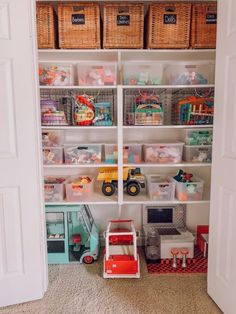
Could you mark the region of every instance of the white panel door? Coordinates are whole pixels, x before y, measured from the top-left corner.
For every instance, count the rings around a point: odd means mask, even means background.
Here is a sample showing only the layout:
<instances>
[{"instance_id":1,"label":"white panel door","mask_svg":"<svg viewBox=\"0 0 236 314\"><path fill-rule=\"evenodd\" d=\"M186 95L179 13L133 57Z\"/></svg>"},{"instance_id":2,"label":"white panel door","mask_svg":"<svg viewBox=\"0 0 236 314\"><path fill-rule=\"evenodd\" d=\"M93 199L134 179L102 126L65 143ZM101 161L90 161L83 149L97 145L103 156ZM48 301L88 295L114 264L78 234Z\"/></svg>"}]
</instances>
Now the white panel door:
<instances>
[{"instance_id":1,"label":"white panel door","mask_svg":"<svg viewBox=\"0 0 236 314\"><path fill-rule=\"evenodd\" d=\"M215 99L216 105L214 127L213 163L212 176L211 204L210 217L209 256L208 287L208 293L219 306L226 314L235 314L236 312L236 239L236 0L220 0L218 3L218 27L217 42L216 65L216 87Z\"/></svg>"},{"instance_id":2,"label":"white panel door","mask_svg":"<svg viewBox=\"0 0 236 314\"><path fill-rule=\"evenodd\" d=\"M41 173L39 121L36 68L35 52L34 7L34 1L28 0L0 0L0 306L4 306L40 298L44 295L47 284L47 272L44 236L44 220L41 187Z\"/></svg>"}]
</instances>

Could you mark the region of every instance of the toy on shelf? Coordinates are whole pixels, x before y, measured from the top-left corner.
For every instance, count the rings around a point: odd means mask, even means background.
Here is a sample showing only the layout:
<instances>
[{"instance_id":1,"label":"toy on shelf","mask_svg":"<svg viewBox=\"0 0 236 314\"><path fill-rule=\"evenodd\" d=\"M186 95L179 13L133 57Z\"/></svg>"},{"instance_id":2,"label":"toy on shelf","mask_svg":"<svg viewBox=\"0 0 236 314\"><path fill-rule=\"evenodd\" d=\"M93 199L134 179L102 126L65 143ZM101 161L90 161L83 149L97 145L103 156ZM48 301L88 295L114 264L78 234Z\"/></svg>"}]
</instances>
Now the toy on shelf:
<instances>
[{"instance_id":1,"label":"toy on shelf","mask_svg":"<svg viewBox=\"0 0 236 314\"><path fill-rule=\"evenodd\" d=\"M175 142L177 143L167 143L149 144L145 144L143 145L144 153L144 160L145 162L154 163L178 163L182 161L182 156L184 143L180 142Z\"/></svg>"},{"instance_id":2,"label":"toy on shelf","mask_svg":"<svg viewBox=\"0 0 236 314\"><path fill-rule=\"evenodd\" d=\"M68 125L68 123L65 112L62 110L58 110L58 102L54 100L50 99L44 99L40 101L41 111L41 119L42 125L50 126L53 125Z\"/></svg>"},{"instance_id":3,"label":"toy on shelf","mask_svg":"<svg viewBox=\"0 0 236 314\"><path fill-rule=\"evenodd\" d=\"M74 72L73 65L71 64L56 64L44 63L40 63L39 66L39 77L40 85L53 86L65 86L74 85Z\"/></svg>"},{"instance_id":4,"label":"toy on shelf","mask_svg":"<svg viewBox=\"0 0 236 314\"><path fill-rule=\"evenodd\" d=\"M160 175L147 175L147 188L150 199L157 200L165 200L163 201L173 200L175 195L175 181L170 176Z\"/></svg>"},{"instance_id":5,"label":"toy on shelf","mask_svg":"<svg viewBox=\"0 0 236 314\"><path fill-rule=\"evenodd\" d=\"M117 163L118 159L118 148L116 144L105 144L104 150L105 154L105 162L110 164L114 164Z\"/></svg>"},{"instance_id":6,"label":"toy on shelf","mask_svg":"<svg viewBox=\"0 0 236 314\"><path fill-rule=\"evenodd\" d=\"M42 145L46 147L57 147L62 145L63 143L63 133L61 131L47 130L43 130L42 133Z\"/></svg>"},{"instance_id":7,"label":"toy on shelf","mask_svg":"<svg viewBox=\"0 0 236 314\"><path fill-rule=\"evenodd\" d=\"M214 106L214 98L212 97L198 97L192 96L181 100L175 105L173 115L174 113L174 120L173 122L178 125L196 125L213 124Z\"/></svg>"},{"instance_id":8,"label":"toy on shelf","mask_svg":"<svg viewBox=\"0 0 236 314\"><path fill-rule=\"evenodd\" d=\"M136 164L141 163L142 159L142 145L137 143L133 144L124 144L123 149L123 162L126 163L134 163Z\"/></svg>"},{"instance_id":9,"label":"toy on shelf","mask_svg":"<svg viewBox=\"0 0 236 314\"><path fill-rule=\"evenodd\" d=\"M198 163L205 162L211 162L212 160L212 146L210 145L200 145L202 146L196 145L194 146L186 145L184 147L183 159L188 162L200 162Z\"/></svg>"},{"instance_id":10,"label":"toy on shelf","mask_svg":"<svg viewBox=\"0 0 236 314\"><path fill-rule=\"evenodd\" d=\"M182 258L181 251L184 247L188 249L188 258L194 258L194 241L195 239L192 233L186 229L186 206L182 205L177 205L173 206L169 205L165 206L157 206L151 205L143 207L143 228L145 239L145 255L148 262L163 262L161 260L172 259L174 254L175 259ZM174 266L178 267L177 260Z\"/></svg>"},{"instance_id":11,"label":"toy on shelf","mask_svg":"<svg viewBox=\"0 0 236 314\"><path fill-rule=\"evenodd\" d=\"M75 100L76 103L75 107L75 111L74 116L75 125L83 126L87 126L92 125L93 121L95 117L95 111L94 100L93 98L88 96L89 95L76 95Z\"/></svg>"},{"instance_id":12,"label":"toy on shelf","mask_svg":"<svg viewBox=\"0 0 236 314\"><path fill-rule=\"evenodd\" d=\"M90 176L84 175L80 175L82 176L68 178L65 183L66 191L66 200L70 202L75 202L90 199L92 195L94 187L94 178Z\"/></svg>"},{"instance_id":13,"label":"toy on shelf","mask_svg":"<svg viewBox=\"0 0 236 314\"><path fill-rule=\"evenodd\" d=\"M114 63L109 63L102 65L91 65L91 61L90 63L81 63L77 65L78 77L78 79L79 85L84 86L91 86L116 85L116 64Z\"/></svg>"},{"instance_id":14,"label":"toy on shelf","mask_svg":"<svg viewBox=\"0 0 236 314\"><path fill-rule=\"evenodd\" d=\"M145 182L145 176L141 173L140 168L124 167L123 168L123 187L126 191L126 193L132 196L134 196L138 195L141 191L141 189L144 189L146 185ZM115 166L111 168L107 167L105 168L100 168L97 178L98 181L102 181L102 191L104 195L109 196L114 195L115 191L118 186L118 170Z\"/></svg>"},{"instance_id":15,"label":"toy on shelf","mask_svg":"<svg viewBox=\"0 0 236 314\"><path fill-rule=\"evenodd\" d=\"M176 196L178 200L183 201L197 201L202 200L203 196L204 181L200 178L196 177L192 174L184 172L181 168L175 177L174 175L174 179L176 180Z\"/></svg>"},{"instance_id":16,"label":"toy on shelf","mask_svg":"<svg viewBox=\"0 0 236 314\"><path fill-rule=\"evenodd\" d=\"M105 244L104 265L103 278L140 278L139 257L137 251L137 238L135 229L134 224L132 220L111 220L108 225L107 229L105 233Z\"/></svg>"},{"instance_id":17,"label":"toy on shelf","mask_svg":"<svg viewBox=\"0 0 236 314\"><path fill-rule=\"evenodd\" d=\"M98 126L112 126L113 124L113 117L112 106L110 102L102 102L98 103L94 103L95 111L95 117L93 121L93 125Z\"/></svg>"},{"instance_id":18,"label":"toy on shelf","mask_svg":"<svg viewBox=\"0 0 236 314\"><path fill-rule=\"evenodd\" d=\"M44 190L45 202L56 202L63 201L64 197L64 183L66 179L65 177L58 177L53 176L49 177L45 177L44 180Z\"/></svg>"},{"instance_id":19,"label":"toy on shelf","mask_svg":"<svg viewBox=\"0 0 236 314\"><path fill-rule=\"evenodd\" d=\"M43 147L42 151L43 155L43 163L46 164L53 164L57 165L58 164L62 164L63 162L63 148L61 147Z\"/></svg>"},{"instance_id":20,"label":"toy on shelf","mask_svg":"<svg viewBox=\"0 0 236 314\"><path fill-rule=\"evenodd\" d=\"M90 211L89 206L85 205L70 206L46 206L46 217L47 237L48 259L49 264L54 264L67 263L77 261L81 263L90 264L97 260L99 252L99 232Z\"/></svg>"},{"instance_id":21,"label":"toy on shelf","mask_svg":"<svg viewBox=\"0 0 236 314\"><path fill-rule=\"evenodd\" d=\"M67 164L88 164L101 163L101 157L102 145L100 144L87 144L79 145L73 144L69 144L64 146L65 162Z\"/></svg>"}]
</instances>

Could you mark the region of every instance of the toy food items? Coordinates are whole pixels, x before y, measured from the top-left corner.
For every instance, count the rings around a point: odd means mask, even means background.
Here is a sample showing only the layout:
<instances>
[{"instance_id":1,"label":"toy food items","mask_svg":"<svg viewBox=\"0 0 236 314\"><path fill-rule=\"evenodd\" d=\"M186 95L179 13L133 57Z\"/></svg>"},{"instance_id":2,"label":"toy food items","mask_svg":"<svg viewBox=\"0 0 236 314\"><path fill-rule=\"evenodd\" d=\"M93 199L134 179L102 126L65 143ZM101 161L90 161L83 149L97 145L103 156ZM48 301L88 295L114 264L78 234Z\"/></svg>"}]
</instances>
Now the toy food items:
<instances>
[{"instance_id":1,"label":"toy food items","mask_svg":"<svg viewBox=\"0 0 236 314\"><path fill-rule=\"evenodd\" d=\"M202 200L203 196L204 181L201 179L189 173L185 173L181 168L175 177L174 175L174 179L176 180L176 196L178 200L183 201L193 201Z\"/></svg>"},{"instance_id":2,"label":"toy food items","mask_svg":"<svg viewBox=\"0 0 236 314\"><path fill-rule=\"evenodd\" d=\"M56 202L63 201L64 195L64 183L66 179L65 177L45 177L44 180L44 191L45 201L48 202Z\"/></svg>"},{"instance_id":3,"label":"toy food items","mask_svg":"<svg viewBox=\"0 0 236 314\"><path fill-rule=\"evenodd\" d=\"M65 145L64 147L65 161L66 164L88 164L101 163L101 155L102 145L100 144L89 144L79 145L73 144L75 145Z\"/></svg>"},{"instance_id":4,"label":"toy food items","mask_svg":"<svg viewBox=\"0 0 236 314\"><path fill-rule=\"evenodd\" d=\"M46 126L47 125L68 125L68 124L65 113L64 111L61 111L57 109L58 107L58 102L50 99L46 99L48 100L42 100L40 101L41 111L41 121L42 125Z\"/></svg>"},{"instance_id":5,"label":"toy food items","mask_svg":"<svg viewBox=\"0 0 236 314\"><path fill-rule=\"evenodd\" d=\"M145 162L156 163L177 163L182 161L182 157L183 147L184 143L178 142L174 143L168 143L148 144L144 144L143 149L144 147L144 160Z\"/></svg>"},{"instance_id":6,"label":"toy food items","mask_svg":"<svg viewBox=\"0 0 236 314\"><path fill-rule=\"evenodd\" d=\"M46 147L54 147L61 146L62 144L63 138L62 140L63 133L61 131L49 130L43 130L42 133L42 145Z\"/></svg>"},{"instance_id":7,"label":"toy food items","mask_svg":"<svg viewBox=\"0 0 236 314\"><path fill-rule=\"evenodd\" d=\"M109 63L101 65L91 65L91 61L90 63L82 63L77 65L78 77L79 85L84 86L95 86L112 85L116 85L116 64L112 63Z\"/></svg>"},{"instance_id":8,"label":"toy food items","mask_svg":"<svg viewBox=\"0 0 236 314\"><path fill-rule=\"evenodd\" d=\"M83 200L88 199L92 196L94 179L90 176L84 175L83 175L76 177L72 177L66 180L65 187L66 185L66 197L67 201L69 201L74 202Z\"/></svg>"},{"instance_id":9,"label":"toy food items","mask_svg":"<svg viewBox=\"0 0 236 314\"><path fill-rule=\"evenodd\" d=\"M76 125L85 126L92 125L93 121L95 117L95 113L94 100L90 97L86 95L78 95L75 97L76 103L76 104L74 116L75 123Z\"/></svg>"},{"instance_id":10,"label":"toy food items","mask_svg":"<svg viewBox=\"0 0 236 314\"><path fill-rule=\"evenodd\" d=\"M44 63L40 63L39 66L39 77L40 85L53 86L67 86L74 85L74 78L73 80L74 72L73 65L71 64L56 64Z\"/></svg>"},{"instance_id":11,"label":"toy food items","mask_svg":"<svg viewBox=\"0 0 236 314\"><path fill-rule=\"evenodd\" d=\"M63 148L61 147L43 147L43 163L46 164L62 164L63 162Z\"/></svg>"}]
</instances>

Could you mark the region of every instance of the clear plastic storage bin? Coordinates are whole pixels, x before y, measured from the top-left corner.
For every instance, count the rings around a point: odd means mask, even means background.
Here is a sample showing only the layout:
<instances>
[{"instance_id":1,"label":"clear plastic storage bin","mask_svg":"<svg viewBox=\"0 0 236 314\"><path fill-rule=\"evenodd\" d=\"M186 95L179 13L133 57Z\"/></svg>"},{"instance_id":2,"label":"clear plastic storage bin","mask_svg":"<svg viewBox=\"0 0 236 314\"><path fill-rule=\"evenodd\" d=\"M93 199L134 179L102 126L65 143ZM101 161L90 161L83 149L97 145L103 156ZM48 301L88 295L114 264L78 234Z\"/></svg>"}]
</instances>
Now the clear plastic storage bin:
<instances>
[{"instance_id":1,"label":"clear plastic storage bin","mask_svg":"<svg viewBox=\"0 0 236 314\"><path fill-rule=\"evenodd\" d=\"M147 186L149 197L154 200L159 200L166 201L173 200L175 195L175 180L172 178L168 176L160 175L147 175Z\"/></svg>"},{"instance_id":2,"label":"clear plastic storage bin","mask_svg":"<svg viewBox=\"0 0 236 314\"><path fill-rule=\"evenodd\" d=\"M98 63L88 62L84 62L82 63L78 63L77 66L78 84L82 86L95 86L112 85L116 85L117 77L117 69L116 64L111 62L106 63L102 62Z\"/></svg>"},{"instance_id":3,"label":"clear plastic storage bin","mask_svg":"<svg viewBox=\"0 0 236 314\"><path fill-rule=\"evenodd\" d=\"M192 177L191 180L193 182L189 182L183 183L185 182L180 182L176 181L176 196L179 201L198 201L203 199L204 180L203 182L203 180L197 177Z\"/></svg>"},{"instance_id":4,"label":"clear plastic storage bin","mask_svg":"<svg viewBox=\"0 0 236 314\"><path fill-rule=\"evenodd\" d=\"M184 147L184 151L183 156L184 160L188 162L211 162L212 160L212 147L211 145L207 145L195 146L185 145Z\"/></svg>"},{"instance_id":5,"label":"clear plastic storage bin","mask_svg":"<svg viewBox=\"0 0 236 314\"><path fill-rule=\"evenodd\" d=\"M211 129L186 129L184 130L185 134L185 141L186 145L212 145L213 137L213 130Z\"/></svg>"},{"instance_id":6,"label":"clear plastic storage bin","mask_svg":"<svg viewBox=\"0 0 236 314\"><path fill-rule=\"evenodd\" d=\"M166 84L171 85L195 85L210 84L214 84L214 72L215 64L210 61L203 62L197 61L187 62L182 62L174 63L166 65L164 69L164 79Z\"/></svg>"},{"instance_id":7,"label":"clear plastic storage bin","mask_svg":"<svg viewBox=\"0 0 236 314\"><path fill-rule=\"evenodd\" d=\"M182 161L183 145L185 144L181 142L177 142L175 143L165 143L149 144L145 144L143 145L144 157L144 161L150 163L178 163Z\"/></svg>"},{"instance_id":8,"label":"clear plastic storage bin","mask_svg":"<svg viewBox=\"0 0 236 314\"><path fill-rule=\"evenodd\" d=\"M67 164L88 164L101 163L101 155L102 145L100 144L70 144L64 146L65 162Z\"/></svg>"},{"instance_id":9,"label":"clear plastic storage bin","mask_svg":"<svg viewBox=\"0 0 236 314\"><path fill-rule=\"evenodd\" d=\"M105 144L105 162L110 164L114 164L117 163L118 159L118 149L116 144Z\"/></svg>"},{"instance_id":10,"label":"clear plastic storage bin","mask_svg":"<svg viewBox=\"0 0 236 314\"><path fill-rule=\"evenodd\" d=\"M136 144L137 143L133 144L124 144L123 149L123 162L126 163L134 163L136 164L141 163L142 159L142 145L140 144Z\"/></svg>"},{"instance_id":11,"label":"clear plastic storage bin","mask_svg":"<svg viewBox=\"0 0 236 314\"><path fill-rule=\"evenodd\" d=\"M46 164L62 164L63 162L63 148L61 147L43 147L43 163Z\"/></svg>"},{"instance_id":12,"label":"clear plastic storage bin","mask_svg":"<svg viewBox=\"0 0 236 314\"><path fill-rule=\"evenodd\" d=\"M65 177L45 177L44 180L44 190L45 202L58 202L63 201L64 197L64 183L66 179Z\"/></svg>"},{"instance_id":13,"label":"clear plastic storage bin","mask_svg":"<svg viewBox=\"0 0 236 314\"><path fill-rule=\"evenodd\" d=\"M66 63L62 63L42 62L44 63L39 63L39 79L40 85L49 86L71 86L75 85L74 74L75 76L74 65L72 64Z\"/></svg>"},{"instance_id":14,"label":"clear plastic storage bin","mask_svg":"<svg viewBox=\"0 0 236 314\"><path fill-rule=\"evenodd\" d=\"M64 138L63 137L64 134L63 131L57 130L43 130L42 133L42 145L45 147L57 147L62 145L63 143Z\"/></svg>"},{"instance_id":15,"label":"clear plastic storage bin","mask_svg":"<svg viewBox=\"0 0 236 314\"><path fill-rule=\"evenodd\" d=\"M76 177L72 177L66 180L65 186L66 188L66 200L70 202L74 202L86 200L90 199L93 193L94 187L94 180L95 179L90 176L84 175L83 175Z\"/></svg>"},{"instance_id":16,"label":"clear plastic storage bin","mask_svg":"<svg viewBox=\"0 0 236 314\"><path fill-rule=\"evenodd\" d=\"M143 63L139 62L134 62L130 61L132 62L124 62L123 65L123 81L124 85L159 85L163 83L163 63L157 62L147 62Z\"/></svg>"}]
</instances>

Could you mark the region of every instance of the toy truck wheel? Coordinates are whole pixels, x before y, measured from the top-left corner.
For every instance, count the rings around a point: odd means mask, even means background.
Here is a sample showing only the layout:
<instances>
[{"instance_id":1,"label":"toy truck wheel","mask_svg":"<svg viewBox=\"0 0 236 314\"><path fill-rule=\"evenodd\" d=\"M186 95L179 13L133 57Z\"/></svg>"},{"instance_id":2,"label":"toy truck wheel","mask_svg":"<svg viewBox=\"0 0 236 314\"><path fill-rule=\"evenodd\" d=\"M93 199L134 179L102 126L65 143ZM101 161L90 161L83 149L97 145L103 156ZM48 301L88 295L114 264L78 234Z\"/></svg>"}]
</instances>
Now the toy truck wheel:
<instances>
[{"instance_id":1,"label":"toy truck wheel","mask_svg":"<svg viewBox=\"0 0 236 314\"><path fill-rule=\"evenodd\" d=\"M102 187L102 191L104 195L109 196L113 195L115 192L115 186L111 183L103 183Z\"/></svg>"},{"instance_id":2,"label":"toy truck wheel","mask_svg":"<svg viewBox=\"0 0 236 314\"><path fill-rule=\"evenodd\" d=\"M92 264L94 262L94 258L93 257L88 255L89 256L84 256L83 261L84 264Z\"/></svg>"},{"instance_id":3,"label":"toy truck wheel","mask_svg":"<svg viewBox=\"0 0 236 314\"><path fill-rule=\"evenodd\" d=\"M126 190L129 195L134 196L138 195L140 192L140 188L138 184L136 183L131 183L127 186Z\"/></svg>"}]
</instances>

